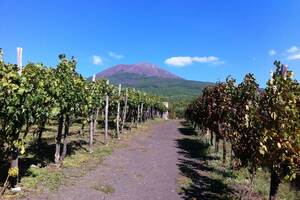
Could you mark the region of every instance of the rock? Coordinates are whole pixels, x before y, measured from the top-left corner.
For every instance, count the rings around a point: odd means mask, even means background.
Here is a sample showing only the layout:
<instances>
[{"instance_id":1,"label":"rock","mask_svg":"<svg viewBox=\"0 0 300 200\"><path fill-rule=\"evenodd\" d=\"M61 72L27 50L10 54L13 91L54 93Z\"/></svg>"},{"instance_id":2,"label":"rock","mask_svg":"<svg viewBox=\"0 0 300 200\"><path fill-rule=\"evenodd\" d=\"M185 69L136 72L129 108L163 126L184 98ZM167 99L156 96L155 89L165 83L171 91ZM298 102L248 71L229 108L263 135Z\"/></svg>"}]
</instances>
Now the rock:
<instances>
[{"instance_id":1,"label":"rock","mask_svg":"<svg viewBox=\"0 0 300 200\"><path fill-rule=\"evenodd\" d=\"M16 188L11 188L11 191L14 192L21 192L21 187L14 187Z\"/></svg>"},{"instance_id":2,"label":"rock","mask_svg":"<svg viewBox=\"0 0 300 200\"><path fill-rule=\"evenodd\" d=\"M33 164L29 166L31 167L29 168L38 168L38 166Z\"/></svg>"}]
</instances>

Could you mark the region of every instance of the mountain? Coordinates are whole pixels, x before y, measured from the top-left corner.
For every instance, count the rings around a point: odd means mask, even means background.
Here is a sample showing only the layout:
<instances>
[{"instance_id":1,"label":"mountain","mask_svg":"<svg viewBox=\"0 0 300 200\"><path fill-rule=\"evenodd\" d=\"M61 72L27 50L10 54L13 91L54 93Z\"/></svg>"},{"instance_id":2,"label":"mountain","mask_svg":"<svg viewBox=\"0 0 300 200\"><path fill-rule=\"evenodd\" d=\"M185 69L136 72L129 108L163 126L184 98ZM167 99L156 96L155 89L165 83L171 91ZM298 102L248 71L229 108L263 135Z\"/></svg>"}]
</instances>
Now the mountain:
<instances>
[{"instance_id":1,"label":"mountain","mask_svg":"<svg viewBox=\"0 0 300 200\"><path fill-rule=\"evenodd\" d=\"M195 97L201 94L202 89L206 86L213 83L196 81L186 80L180 77L160 68L156 65L149 63L139 63L130 65L126 64L120 64L105 70L97 74L96 75L96 79L103 78L109 79L111 83L116 84L121 84L125 87L134 87L144 91L153 93L162 96L169 101L175 101L190 100Z\"/></svg>"},{"instance_id":2,"label":"mountain","mask_svg":"<svg viewBox=\"0 0 300 200\"><path fill-rule=\"evenodd\" d=\"M156 77L174 79L181 79L180 77L160 68L156 65L149 63L139 63L137 64L131 64L133 65L123 64L117 65L101 72L96 75L97 78L101 78L110 77L120 73L123 73L136 74L147 77Z\"/></svg>"}]
</instances>

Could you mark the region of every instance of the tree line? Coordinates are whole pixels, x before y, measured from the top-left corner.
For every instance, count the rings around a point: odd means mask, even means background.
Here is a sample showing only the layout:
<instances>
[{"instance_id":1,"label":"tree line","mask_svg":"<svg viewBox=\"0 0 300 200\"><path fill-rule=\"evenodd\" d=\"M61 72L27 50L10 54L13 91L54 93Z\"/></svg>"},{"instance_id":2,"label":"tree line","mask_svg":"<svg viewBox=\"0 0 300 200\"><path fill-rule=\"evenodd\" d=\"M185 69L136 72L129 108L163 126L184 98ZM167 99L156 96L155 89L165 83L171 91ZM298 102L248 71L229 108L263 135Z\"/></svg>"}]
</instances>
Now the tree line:
<instances>
[{"instance_id":1,"label":"tree line","mask_svg":"<svg viewBox=\"0 0 300 200\"><path fill-rule=\"evenodd\" d=\"M290 181L295 179L300 167L300 85L293 77L293 72L289 70L287 66L275 61L275 71L271 73L271 76L264 89L260 88L253 74L246 74L242 82L238 84L234 78L228 77L225 82L219 82L204 89L202 94L187 107L185 114L186 119L193 123L195 127L198 126L203 132L209 136L211 145L215 140L215 151L219 152L219 143L222 139L223 153L223 163L226 163L226 143L230 143L230 165L235 160L239 167L246 167L249 171L251 175L251 184L253 184L253 179L258 168L267 169L271 173L269 200L275 200L279 185L283 180Z\"/></svg>"}]
</instances>

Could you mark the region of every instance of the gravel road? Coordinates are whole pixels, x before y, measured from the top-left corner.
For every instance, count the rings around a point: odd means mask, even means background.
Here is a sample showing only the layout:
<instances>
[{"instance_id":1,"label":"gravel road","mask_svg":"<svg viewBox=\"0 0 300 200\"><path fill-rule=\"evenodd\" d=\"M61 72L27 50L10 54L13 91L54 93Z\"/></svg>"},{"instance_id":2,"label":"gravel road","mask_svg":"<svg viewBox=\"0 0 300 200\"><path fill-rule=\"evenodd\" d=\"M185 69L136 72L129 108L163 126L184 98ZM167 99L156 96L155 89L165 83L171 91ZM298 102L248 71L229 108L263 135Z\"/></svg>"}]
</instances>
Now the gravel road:
<instances>
[{"instance_id":1,"label":"gravel road","mask_svg":"<svg viewBox=\"0 0 300 200\"><path fill-rule=\"evenodd\" d=\"M179 170L177 164L179 155L177 154L176 141L181 135L178 129L181 121L171 120L169 121L160 122L150 126L148 134L139 135L130 141L126 147L117 149L100 164L97 168L90 172L72 185L61 186L58 191L59 192L42 194L35 199L87 200L176 200L181 198L176 191L176 180L179 175Z\"/></svg>"}]
</instances>

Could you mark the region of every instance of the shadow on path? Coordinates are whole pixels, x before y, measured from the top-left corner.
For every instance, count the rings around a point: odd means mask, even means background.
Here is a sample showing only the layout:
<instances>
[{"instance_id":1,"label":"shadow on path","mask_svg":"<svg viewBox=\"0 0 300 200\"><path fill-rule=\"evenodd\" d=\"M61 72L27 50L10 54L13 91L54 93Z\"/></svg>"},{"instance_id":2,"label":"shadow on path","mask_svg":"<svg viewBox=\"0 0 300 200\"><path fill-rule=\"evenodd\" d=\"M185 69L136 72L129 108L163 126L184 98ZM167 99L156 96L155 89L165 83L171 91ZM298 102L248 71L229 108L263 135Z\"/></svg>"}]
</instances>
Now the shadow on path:
<instances>
[{"instance_id":1,"label":"shadow on path","mask_svg":"<svg viewBox=\"0 0 300 200\"><path fill-rule=\"evenodd\" d=\"M188 186L183 186L180 190L180 194L183 199L189 199L193 200L197 199L206 200L222 200L233 199L233 195L234 191L225 184L219 179L215 179L211 177L211 172L216 173L224 177L231 177L231 175L226 172L214 167L208 165L208 161L218 159L220 158L209 155L209 145L203 142L196 137L195 138L196 132L191 128L190 128L183 123L184 127L179 128L180 133L184 136L181 138L176 140L178 151L180 156L178 165L181 175L191 180Z\"/></svg>"},{"instance_id":2,"label":"shadow on path","mask_svg":"<svg viewBox=\"0 0 300 200\"><path fill-rule=\"evenodd\" d=\"M45 167L54 161L55 143L50 143L46 140L39 143L35 141L29 144L29 145L26 150L26 155L24 156L20 156L19 161L19 166L20 172L19 181L24 177L33 175L31 174L33 173L29 170L32 165L35 165L42 168ZM70 141L67 145L67 152L66 156L74 155L77 151L82 150L88 152L88 150L85 146L88 144L85 140L81 139L80 139L76 141ZM4 161L0 161L0 184L1 186L4 182L8 173L9 165L8 161ZM28 156L28 155L32 155L33 156Z\"/></svg>"}]
</instances>

